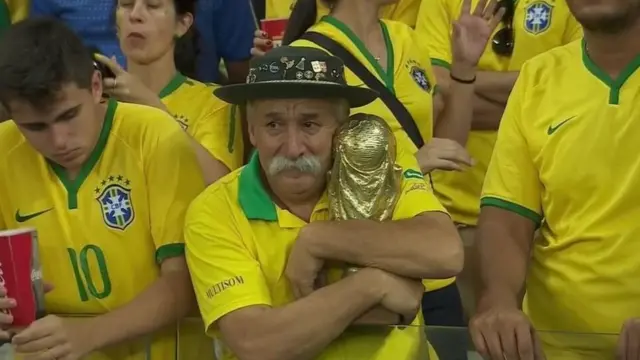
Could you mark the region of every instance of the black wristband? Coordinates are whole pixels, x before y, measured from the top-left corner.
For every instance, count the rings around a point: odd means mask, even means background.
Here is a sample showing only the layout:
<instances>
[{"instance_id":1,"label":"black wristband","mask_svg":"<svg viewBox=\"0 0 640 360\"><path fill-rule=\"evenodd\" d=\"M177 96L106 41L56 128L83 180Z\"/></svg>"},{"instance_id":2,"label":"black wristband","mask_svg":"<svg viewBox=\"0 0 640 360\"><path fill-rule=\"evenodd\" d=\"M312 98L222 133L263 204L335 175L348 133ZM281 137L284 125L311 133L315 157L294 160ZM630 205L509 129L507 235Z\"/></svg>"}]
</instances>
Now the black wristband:
<instances>
[{"instance_id":1,"label":"black wristband","mask_svg":"<svg viewBox=\"0 0 640 360\"><path fill-rule=\"evenodd\" d=\"M451 73L450 74L450 78L456 82L463 84L474 84L476 80L476 76L469 80L462 79L455 76Z\"/></svg>"}]
</instances>

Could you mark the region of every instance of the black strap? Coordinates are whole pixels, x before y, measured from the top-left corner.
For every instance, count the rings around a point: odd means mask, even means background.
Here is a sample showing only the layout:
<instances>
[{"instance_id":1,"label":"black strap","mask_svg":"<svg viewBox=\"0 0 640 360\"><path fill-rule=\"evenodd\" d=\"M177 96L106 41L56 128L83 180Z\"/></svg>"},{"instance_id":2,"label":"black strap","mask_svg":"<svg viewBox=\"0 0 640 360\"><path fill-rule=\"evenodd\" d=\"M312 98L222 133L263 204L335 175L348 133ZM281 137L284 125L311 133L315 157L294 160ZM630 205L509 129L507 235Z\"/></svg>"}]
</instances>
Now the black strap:
<instances>
[{"instance_id":1,"label":"black strap","mask_svg":"<svg viewBox=\"0 0 640 360\"><path fill-rule=\"evenodd\" d=\"M315 43L343 61L346 67L350 69L354 74L360 78L367 87L379 93L380 98L393 114L418 149L422 148L424 141L412 116L406 108L386 86L380 81L352 54L339 43L324 35L316 32L307 32L300 38Z\"/></svg>"}]
</instances>

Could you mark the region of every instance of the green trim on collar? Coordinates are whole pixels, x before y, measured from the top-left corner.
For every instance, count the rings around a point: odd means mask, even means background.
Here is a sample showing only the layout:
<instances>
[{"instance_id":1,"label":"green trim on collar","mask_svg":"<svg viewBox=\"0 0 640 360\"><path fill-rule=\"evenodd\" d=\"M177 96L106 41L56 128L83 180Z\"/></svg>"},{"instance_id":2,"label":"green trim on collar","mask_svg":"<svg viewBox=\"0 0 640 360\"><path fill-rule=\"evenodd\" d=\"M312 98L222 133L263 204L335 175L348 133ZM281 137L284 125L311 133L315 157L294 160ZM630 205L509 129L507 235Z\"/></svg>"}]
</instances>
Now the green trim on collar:
<instances>
[{"instance_id":1,"label":"green trim on collar","mask_svg":"<svg viewBox=\"0 0 640 360\"><path fill-rule=\"evenodd\" d=\"M276 207L263 185L261 177L261 167L257 151L254 151L248 163L241 171L239 176L238 193L238 201L247 219L252 220L277 221L277 214Z\"/></svg>"},{"instance_id":2,"label":"green trim on collar","mask_svg":"<svg viewBox=\"0 0 640 360\"><path fill-rule=\"evenodd\" d=\"M170 95L176 90L184 83L189 79L178 71L176 74L169 82L160 92L158 96L162 99L163 98L169 95Z\"/></svg>"}]
</instances>

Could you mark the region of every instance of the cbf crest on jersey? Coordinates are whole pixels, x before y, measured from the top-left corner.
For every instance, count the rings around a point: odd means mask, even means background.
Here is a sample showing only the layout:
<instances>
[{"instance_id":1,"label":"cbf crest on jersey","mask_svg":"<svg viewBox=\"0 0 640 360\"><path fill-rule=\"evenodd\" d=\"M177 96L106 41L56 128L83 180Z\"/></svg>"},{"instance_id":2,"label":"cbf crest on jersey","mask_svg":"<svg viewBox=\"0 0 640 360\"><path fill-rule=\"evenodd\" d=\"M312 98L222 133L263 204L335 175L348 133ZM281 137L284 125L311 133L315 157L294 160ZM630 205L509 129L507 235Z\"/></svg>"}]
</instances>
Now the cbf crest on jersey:
<instances>
[{"instance_id":1,"label":"cbf crest on jersey","mask_svg":"<svg viewBox=\"0 0 640 360\"><path fill-rule=\"evenodd\" d=\"M536 1L526 6L524 24L525 30L530 33L536 35L544 32L550 28L553 6L543 1Z\"/></svg>"},{"instance_id":2,"label":"cbf crest on jersey","mask_svg":"<svg viewBox=\"0 0 640 360\"><path fill-rule=\"evenodd\" d=\"M110 176L100 182L100 186L95 189L96 194L98 195L96 199L100 206L104 222L107 227L117 230L124 230L133 223L135 216L130 185L130 181L121 175L116 176Z\"/></svg>"},{"instance_id":3,"label":"cbf crest on jersey","mask_svg":"<svg viewBox=\"0 0 640 360\"><path fill-rule=\"evenodd\" d=\"M430 92L432 86L425 70L421 67L419 63L413 60L408 60L404 67L408 70L410 75L416 84L421 88L427 92Z\"/></svg>"}]
</instances>

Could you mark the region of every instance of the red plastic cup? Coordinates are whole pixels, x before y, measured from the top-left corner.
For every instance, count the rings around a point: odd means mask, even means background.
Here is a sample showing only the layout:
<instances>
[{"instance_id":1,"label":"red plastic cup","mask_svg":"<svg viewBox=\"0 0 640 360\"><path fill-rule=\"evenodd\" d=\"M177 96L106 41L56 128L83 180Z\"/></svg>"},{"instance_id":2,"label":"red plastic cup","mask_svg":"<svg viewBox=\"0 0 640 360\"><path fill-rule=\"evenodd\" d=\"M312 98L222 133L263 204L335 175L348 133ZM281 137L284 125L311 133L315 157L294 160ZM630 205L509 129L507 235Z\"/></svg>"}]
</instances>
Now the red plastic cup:
<instances>
[{"instance_id":1,"label":"red plastic cup","mask_svg":"<svg viewBox=\"0 0 640 360\"><path fill-rule=\"evenodd\" d=\"M0 283L7 291L7 296L16 300L18 307L3 312L13 315L14 320L12 325L18 327L26 327L39 318L45 316L44 301L44 285L42 279L42 273L39 259L37 231L33 229L15 229L17 230L0 231Z\"/></svg>"},{"instance_id":2,"label":"red plastic cup","mask_svg":"<svg viewBox=\"0 0 640 360\"><path fill-rule=\"evenodd\" d=\"M288 20L287 18L279 18L275 19L265 19L261 20L261 30L267 33L268 38L273 41L273 47L277 47L281 46Z\"/></svg>"}]
</instances>

